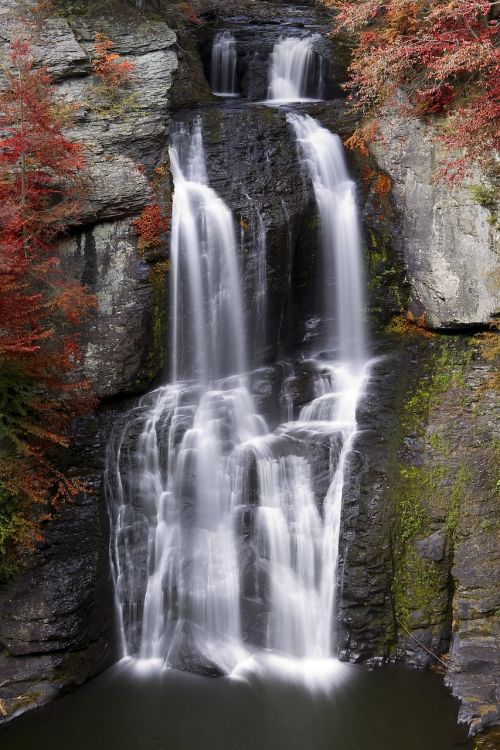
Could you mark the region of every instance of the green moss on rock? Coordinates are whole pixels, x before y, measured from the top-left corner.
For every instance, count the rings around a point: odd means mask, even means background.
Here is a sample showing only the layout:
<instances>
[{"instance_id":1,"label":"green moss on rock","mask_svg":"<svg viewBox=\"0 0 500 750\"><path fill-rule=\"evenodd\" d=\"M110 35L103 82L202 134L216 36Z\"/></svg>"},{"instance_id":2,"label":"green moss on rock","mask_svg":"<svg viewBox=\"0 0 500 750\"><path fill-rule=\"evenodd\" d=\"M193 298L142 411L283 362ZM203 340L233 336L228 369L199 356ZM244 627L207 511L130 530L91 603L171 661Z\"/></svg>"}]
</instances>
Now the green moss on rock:
<instances>
[{"instance_id":1,"label":"green moss on rock","mask_svg":"<svg viewBox=\"0 0 500 750\"><path fill-rule=\"evenodd\" d=\"M464 381L463 371L468 365L473 353L467 343L450 337L423 340L415 345L420 347L422 353L418 384L411 388L406 387L397 440L400 446L411 445L413 449L400 449L394 466L390 484L395 513L395 523L393 537L393 597L395 617L400 627L408 630L435 627L436 634L449 617L453 584L450 574L455 538L462 505L467 501L470 474L467 466L456 466L452 459L453 447L449 442L446 425L435 418L442 401L453 388L459 397ZM426 542L437 534L442 534L443 548L441 559L431 559L425 551Z\"/></svg>"}]
</instances>

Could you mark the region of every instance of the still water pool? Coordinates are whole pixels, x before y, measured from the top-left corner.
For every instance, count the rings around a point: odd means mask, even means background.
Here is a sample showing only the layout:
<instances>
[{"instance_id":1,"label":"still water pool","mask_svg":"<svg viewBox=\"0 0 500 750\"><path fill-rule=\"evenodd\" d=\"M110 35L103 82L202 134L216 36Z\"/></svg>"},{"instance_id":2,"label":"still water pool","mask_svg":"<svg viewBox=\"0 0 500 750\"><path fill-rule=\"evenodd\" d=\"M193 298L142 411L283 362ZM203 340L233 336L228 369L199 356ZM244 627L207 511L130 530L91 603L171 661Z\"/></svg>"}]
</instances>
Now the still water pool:
<instances>
[{"instance_id":1,"label":"still water pool","mask_svg":"<svg viewBox=\"0 0 500 750\"><path fill-rule=\"evenodd\" d=\"M0 750L166 750L439 750L470 749L464 728L457 726L458 706L438 675L394 668L372 671L353 665L338 665L332 681L313 691L291 675L272 678L257 669L239 679L210 679L170 670L141 672L130 663L122 662L75 692L39 710L16 719L0 731Z\"/></svg>"}]
</instances>

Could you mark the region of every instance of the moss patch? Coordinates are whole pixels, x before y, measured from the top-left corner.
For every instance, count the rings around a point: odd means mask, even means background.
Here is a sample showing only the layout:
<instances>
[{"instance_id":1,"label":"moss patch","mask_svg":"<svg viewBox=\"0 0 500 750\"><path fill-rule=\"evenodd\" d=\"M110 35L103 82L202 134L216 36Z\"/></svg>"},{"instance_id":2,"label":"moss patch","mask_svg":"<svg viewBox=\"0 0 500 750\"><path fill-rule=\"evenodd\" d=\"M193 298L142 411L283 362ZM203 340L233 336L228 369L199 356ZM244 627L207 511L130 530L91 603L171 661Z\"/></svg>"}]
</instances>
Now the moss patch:
<instances>
[{"instance_id":1,"label":"moss patch","mask_svg":"<svg viewBox=\"0 0 500 750\"><path fill-rule=\"evenodd\" d=\"M393 596L395 615L401 625L409 629L431 623L443 616L442 605L447 589L451 587L449 572L461 508L467 497L470 477L467 466L456 466L452 459L453 447L449 442L446 426L439 425L429 430L429 424L444 397L453 389L459 397L464 385L464 371L474 352L462 341L447 336L436 340L422 340L422 362L419 369L419 383L406 395L400 423L399 443L420 446L409 456L402 450L398 456L391 487L396 516L393 540L394 577L393 584ZM438 529L446 536L444 559L436 562L417 553L416 543L428 537Z\"/></svg>"}]
</instances>

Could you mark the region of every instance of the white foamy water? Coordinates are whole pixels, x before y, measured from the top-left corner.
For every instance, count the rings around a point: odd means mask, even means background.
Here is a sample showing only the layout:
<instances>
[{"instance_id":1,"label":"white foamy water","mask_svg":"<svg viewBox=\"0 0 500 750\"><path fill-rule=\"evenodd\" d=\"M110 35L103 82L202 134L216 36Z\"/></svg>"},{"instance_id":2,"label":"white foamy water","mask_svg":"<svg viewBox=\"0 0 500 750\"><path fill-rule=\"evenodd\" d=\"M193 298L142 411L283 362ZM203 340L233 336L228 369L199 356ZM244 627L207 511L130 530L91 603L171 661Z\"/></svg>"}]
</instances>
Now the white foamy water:
<instances>
[{"instance_id":1,"label":"white foamy water","mask_svg":"<svg viewBox=\"0 0 500 750\"><path fill-rule=\"evenodd\" d=\"M165 664L205 673L222 672L240 676L255 668L302 676L308 685L315 672L320 682L336 672L331 662L335 652L335 622L342 502L346 471L356 433L356 409L366 381L362 311L360 252L354 191L345 169L340 141L308 117L289 115L308 175L312 181L322 224L322 255L325 266L325 317L329 320L328 294L331 282L338 293L338 314L325 347L331 358L312 361L313 397L295 419L292 391L293 365L287 365L283 395L287 421L271 433L254 406L249 387L249 351L239 247L231 210L208 183L201 123L178 127L173 133L170 153L174 183L171 253L172 382L144 397L110 445L107 467L107 487L114 531L112 551L124 653L147 665ZM265 279L266 228L257 212L250 267L256 271L256 309L259 316L266 314ZM321 490L315 478L318 445L331 480Z\"/></svg>"},{"instance_id":2,"label":"white foamy water","mask_svg":"<svg viewBox=\"0 0 500 750\"><path fill-rule=\"evenodd\" d=\"M314 51L314 42L320 37L314 36L299 38L282 38L277 42L271 55L269 71L268 101L278 103L284 103L306 101L310 99L320 99L323 94L323 59Z\"/></svg>"},{"instance_id":3,"label":"white foamy water","mask_svg":"<svg viewBox=\"0 0 500 750\"><path fill-rule=\"evenodd\" d=\"M339 137L329 131L308 115L289 113L287 117L295 132L299 146L304 158L304 165L311 179L320 216L323 250L323 272L325 276L323 308L326 318L331 322L330 349L337 348L339 360L360 365L365 360L365 337L362 313L364 308L361 247L355 185L349 177L345 164L343 147Z\"/></svg>"},{"instance_id":4,"label":"white foamy water","mask_svg":"<svg viewBox=\"0 0 500 750\"><path fill-rule=\"evenodd\" d=\"M175 187L173 199L171 236L173 345L173 380L196 377L205 384L212 379L234 372L243 373L246 369L246 356L242 298L235 229L231 211L221 198L208 186L200 123L197 123L191 135L185 128L175 134L170 152L171 169Z\"/></svg>"},{"instance_id":5,"label":"white foamy water","mask_svg":"<svg viewBox=\"0 0 500 750\"><path fill-rule=\"evenodd\" d=\"M226 30L217 33L214 38L212 49L211 66L210 65L212 91L215 95L223 97L233 97L238 96L237 79L237 54L236 39L232 33Z\"/></svg>"}]
</instances>

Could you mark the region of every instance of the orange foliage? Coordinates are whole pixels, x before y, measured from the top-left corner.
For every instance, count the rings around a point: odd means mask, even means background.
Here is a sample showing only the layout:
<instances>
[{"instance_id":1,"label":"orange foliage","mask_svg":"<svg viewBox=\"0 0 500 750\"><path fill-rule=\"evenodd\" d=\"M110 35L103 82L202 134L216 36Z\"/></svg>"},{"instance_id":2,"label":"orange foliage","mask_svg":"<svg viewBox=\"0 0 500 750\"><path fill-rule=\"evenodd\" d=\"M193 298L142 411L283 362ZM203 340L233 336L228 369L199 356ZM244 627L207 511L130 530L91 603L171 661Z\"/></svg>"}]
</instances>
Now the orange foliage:
<instances>
[{"instance_id":1,"label":"orange foliage","mask_svg":"<svg viewBox=\"0 0 500 750\"><path fill-rule=\"evenodd\" d=\"M428 338L434 338L436 334L428 329L424 313L417 320L411 312L406 312L408 313L394 316L386 327L386 331L391 334L421 336Z\"/></svg>"},{"instance_id":2,"label":"orange foliage","mask_svg":"<svg viewBox=\"0 0 500 750\"><path fill-rule=\"evenodd\" d=\"M187 3L183 3L181 7L182 12L189 22L195 25L200 25L203 23L200 17L196 13L193 8L191 4Z\"/></svg>"},{"instance_id":3,"label":"orange foliage","mask_svg":"<svg viewBox=\"0 0 500 750\"><path fill-rule=\"evenodd\" d=\"M151 204L144 209L139 217L132 222L132 224L138 236L138 249L142 252L155 247L159 247L162 243L161 235L167 231L169 224L169 218L162 216L162 210L159 204Z\"/></svg>"},{"instance_id":4,"label":"orange foliage","mask_svg":"<svg viewBox=\"0 0 500 750\"><path fill-rule=\"evenodd\" d=\"M351 136L344 141L344 145L348 150L356 151L366 158L369 156L369 151L366 142L359 129L357 129Z\"/></svg>"},{"instance_id":5,"label":"orange foliage","mask_svg":"<svg viewBox=\"0 0 500 750\"><path fill-rule=\"evenodd\" d=\"M358 35L350 67L350 81L351 97L359 108L372 115L379 112L384 104L393 101L399 88L408 95L404 114L422 115L449 114L436 138L452 152L463 151L460 155L452 154L439 170L436 176L451 182L460 180L469 172L473 161L488 167L492 162L492 155L500 147L498 121L500 114L500 76L499 21L492 6L499 4L480 0L323 0L338 8L337 30L345 29Z\"/></svg>"},{"instance_id":6,"label":"orange foliage","mask_svg":"<svg viewBox=\"0 0 500 750\"><path fill-rule=\"evenodd\" d=\"M169 173L169 169L166 163L164 163L154 168L153 172L160 177L164 177L165 176Z\"/></svg>"},{"instance_id":7,"label":"orange foliage","mask_svg":"<svg viewBox=\"0 0 500 750\"><path fill-rule=\"evenodd\" d=\"M93 73L100 78L102 82L113 89L118 88L126 83L131 79L135 66L128 61L122 60L118 54L111 51L113 48L113 43L107 36L95 31L94 56L92 62Z\"/></svg>"},{"instance_id":8,"label":"orange foliage","mask_svg":"<svg viewBox=\"0 0 500 750\"><path fill-rule=\"evenodd\" d=\"M381 138L379 131L380 131L378 123L373 120L368 122L360 128L356 129L352 135L344 141L345 147L351 150L356 151L366 158L369 156L368 143Z\"/></svg>"},{"instance_id":9,"label":"orange foliage","mask_svg":"<svg viewBox=\"0 0 500 750\"><path fill-rule=\"evenodd\" d=\"M375 192L380 196L385 195L389 193L391 189L391 180L389 176L385 174L379 174L376 178L375 182L374 187Z\"/></svg>"},{"instance_id":10,"label":"orange foliage","mask_svg":"<svg viewBox=\"0 0 500 750\"><path fill-rule=\"evenodd\" d=\"M375 175L375 171L366 165L364 165L361 172L361 177L364 182L369 183Z\"/></svg>"}]
</instances>

